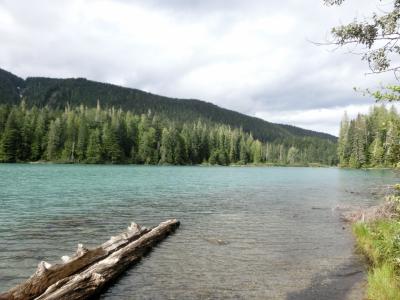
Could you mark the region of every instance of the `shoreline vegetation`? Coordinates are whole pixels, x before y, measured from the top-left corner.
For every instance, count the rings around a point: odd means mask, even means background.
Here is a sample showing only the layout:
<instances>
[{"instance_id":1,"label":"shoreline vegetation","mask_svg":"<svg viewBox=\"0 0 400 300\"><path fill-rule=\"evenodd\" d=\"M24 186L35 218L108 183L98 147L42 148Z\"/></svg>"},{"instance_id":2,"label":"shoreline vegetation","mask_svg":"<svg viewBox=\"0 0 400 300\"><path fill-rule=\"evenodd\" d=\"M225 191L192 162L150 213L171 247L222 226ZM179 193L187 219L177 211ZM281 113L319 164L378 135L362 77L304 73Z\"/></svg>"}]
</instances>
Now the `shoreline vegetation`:
<instances>
[{"instance_id":1,"label":"shoreline vegetation","mask_svg":"<svg viewBox=\"0 0 400 300\"><path fill-rule=\"evenodd\" d=\"M97 164L73 162L61 161L46 161L42 160L40 161L36 161L16 162L13 164L30 164L37 165L44 164L42 165L55 164L80 165L99 165L134 166L158 166L163 167L172 166L191 167L189 166L200 167L260 167L284 167L303 168L301 167L310 168L337 168L337 166L327 165L315 163L301 164L282 164L266 163L262 163L254 164L256 163L238 164L239 163L233 164L223 165L206 163L196 164L177 165L173 164L166 164L168 163L160 164L149 165L130 163L119 163L121 164L105 163Z\"/></svg>"},{"instance_id":2,"label":"shoreline vegetation","mask_svg":"<svg viewBox=\"0 0 400 300\"><path fill-rule=\"evenodd\" d=\"M343 214L343 219L348 222L352 223L352 230L356 240L357 250L366 258L369 265L368 271L366 296L370 299L379 300L400 300L400 184L394 185L394 193L386 197L384 201L378 205Z\"/></svg>"},{"instance_id":3,"label":"shoreline vegetation","mask_svg":"<svg viewBox=\"0 0 400 300\"><path fill-rule=\"evenodd\" d=\"M330 165L317 163L295 164L264 163L249 163L245 164L235 163L224 165L212 164L205 162L198 164L189 164L179 165L166 163L150 164L126 163L119 163L117 164L109 162L100 163L96 164L85 162L54 161L38 160L40 161L21 161L13 162L13 164L31 164L35 165L46 164L59 164L82 165L109 165L132 166L180 166L184 167L186 166L209 167L290 167L297 168L295 167L316 168L338 168L344 170L352 170L357 169L366 171L375 170L389 170L400 171L400 167L395 166L391 167L364 167L358 168L346 167L338 165ZM5 163L0 161L0 164Z\"/></svg>"},{"instance_id":4,"label":"shoreline vegetation","mask_svg":"<svg viewBox=\"0 0 400 300\"><path fill-rule=\"evenodd\" d=\"M0 105L0 162L10 163L17 162L44 161L69 163L107 164L180 165L197 165L201 164L220 165L272 164L281 165L306 165L310 164L337 165L336 141L312 136L299 137L288 133L287 136L273 139L260 140L253 137L252 133L244 131L241 127L234 127L204 119L196 119L183 122L171 119L162 114L155 114L150 111L146 114L137 114L133 111L111 108L101 108L99 102L96 108L89 108L84 106L72 107L68 106L62 109L30 107L23 101L18 105Z\"/></svg>"}]
</instances>

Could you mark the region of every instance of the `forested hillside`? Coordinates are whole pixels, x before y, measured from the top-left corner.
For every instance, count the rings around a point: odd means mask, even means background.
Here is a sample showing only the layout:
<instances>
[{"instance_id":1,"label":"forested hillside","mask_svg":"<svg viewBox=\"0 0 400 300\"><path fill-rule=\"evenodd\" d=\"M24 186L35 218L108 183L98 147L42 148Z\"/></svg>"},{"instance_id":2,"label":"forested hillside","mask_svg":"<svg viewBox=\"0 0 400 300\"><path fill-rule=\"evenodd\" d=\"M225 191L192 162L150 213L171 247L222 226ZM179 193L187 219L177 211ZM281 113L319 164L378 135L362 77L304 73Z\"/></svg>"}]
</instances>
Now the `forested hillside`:
<instances>
[{"instance_id":1,"label":"forested hillside","mask_svg":"<svg viewBox=\"0 0 400 300\"><path fill-rule=\"evenodd\" d=\"M400 160L400 117L394 107L388 109L383 106L374 106L367 115L359 114L356 119L351 120L345 115L342 120L338 145L338 154L341 166L357 168L366 167L397 167Z\"/></svg>"},{"instance_id":2,"label":"forested hillside","mask_svg":"<svg viewBox=\"0 0 400 300\"><path fill-rule=\"evenodd\" d=\"M99 163L175 164L196 164L205 163L225 165L231 164L270 163L286 165L316 163L329 165L336 164L336 143L326 139L307 137L288 139L282 142L277 141L264 143L240 129L217 123L201 120L186 122L178 122L153 113L142 114L111 108L102 109L99 105L95 108L89 108L82 106L61 109L29 107L23 101L20 105L0 105L0 162L36 161L41 160L60 162Z\"/></svg>"},{"instance_id":3,"label":"forested hillside","mask_svg":"<svg viewBox=\"0 0 400 300\"><path fill-rule=\"evenodd\" d=\"M42 107L48 106L54 109L62 109L68 104L72 107L82 105L94 108L99 100L103 108L112 108L130 110L137 114L143 114L149 111L179 122L190 122L201 119L221 124L225 124L235 128L242 128L245 132L250 133L256 138L264 142L278 140L282 142L292 137L318 137L336 142L336 138L330 135L303 129L294 126L275 124L253 117L219 107L213 104L198 100L177 99L160 96L134 89L87 80L83 78L71 79L58 79L34 77L24 80L10 73L0 69L0 104L19 104L22 98L29 107L33 106Z\"/></svg>"},{"instance_id":4,"label":"forested hillside","mask_svg":"<svg viewBox=\"0 0 400 300\"><path fill-rule=\"evenodd\" d=\"M16 76L11 73L4 70L0 69L0 104L3 103L8 103L12 104L19 103L21 99L20 98L20 94L23 89L25 85L25 83L23 79Z\"/></svg>"},{"instance_id":5,"label":"forested hillside","mask_svg":"<svg viewBox=\"0 0 400 300\"><path fill-rule=\"evenodd\" d=\"M5 162L45 160L49 161L94 163L195 164L206 163L226 165L236 163L242 164L253 163L296 164L318 163L331 165L337 163L336 149L336 138L330 135L306 130L292 126L275 124L219 107L210 103L196 100L175 99L156 95L133 89L87 80L83 78L71 79L34 78L22 79L6 71L0 69L0 160Z\"/></svg>"}]
</instances>

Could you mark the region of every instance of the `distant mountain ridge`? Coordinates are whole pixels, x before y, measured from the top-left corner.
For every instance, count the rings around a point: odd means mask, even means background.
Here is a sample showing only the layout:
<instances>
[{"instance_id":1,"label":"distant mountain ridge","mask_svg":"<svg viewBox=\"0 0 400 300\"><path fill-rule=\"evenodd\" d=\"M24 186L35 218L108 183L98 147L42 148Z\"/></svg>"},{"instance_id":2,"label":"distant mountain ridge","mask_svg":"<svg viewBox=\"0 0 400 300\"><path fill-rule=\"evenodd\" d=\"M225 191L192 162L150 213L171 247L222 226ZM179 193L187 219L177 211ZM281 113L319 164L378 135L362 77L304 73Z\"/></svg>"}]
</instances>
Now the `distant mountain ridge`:
<instances>
[{"instance_id":1,"label":"distant mountain ridge","mask_svg":"<svg viewBox=\"0 0 400 300\"><path fill-rule=\"evenodd\" d=\"M252 133L254 137L263 141L272 141L292 138L313 137L337 142L337 138L329 134L308 130L293 126L271 123L264 120L219 107L214 104L194 99L181 99L165 97L135 89L79 78L60 79L40 77L29 77L25 80L5 70L0 69L0 104L18 104L23 98L29 106L35 105L39 107L48 106L55 108L63 108L68 104L72 106L85 105L89 107L96 107L98 99L103 107L114 107L133 111L137 113L146 113L150 110L156 113L164 115L172 120L191 121L198 119L205 119L212 122L225 124L236 128L242 127L244 131Z\"/></svg>"}]
</instances>

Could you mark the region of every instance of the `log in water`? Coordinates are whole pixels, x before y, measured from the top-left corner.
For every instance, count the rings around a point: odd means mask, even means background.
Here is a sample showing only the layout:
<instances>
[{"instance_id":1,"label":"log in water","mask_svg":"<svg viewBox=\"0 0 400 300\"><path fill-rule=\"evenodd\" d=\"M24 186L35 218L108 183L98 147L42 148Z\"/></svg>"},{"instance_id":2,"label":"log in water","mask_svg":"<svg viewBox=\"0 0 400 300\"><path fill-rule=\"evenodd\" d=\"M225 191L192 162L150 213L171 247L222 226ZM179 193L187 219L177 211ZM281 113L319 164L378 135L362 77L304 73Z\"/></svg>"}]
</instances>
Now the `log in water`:
<instances>
[{"instance_id":1,"label":"log in water","mask_svg":"<svg viewBox=\"0 0 400 300\"><path fill-rule=\"evenodd\" d=\"M119 235L114 237L95 249L89 250L79 244L75 255L72 257L63 256L62 259L65 263L52 266L46 262L41 262L38 267L37 271L25 282L13 288L6 293L0 295L0 300L47 299L86 299L98 293L121 274L125 269L138 260L156 244L177 228L181 224L175 218L161 223L156 227L150 230L133 223L129 226L127 231Z\"/></svg>"}]
</instances>

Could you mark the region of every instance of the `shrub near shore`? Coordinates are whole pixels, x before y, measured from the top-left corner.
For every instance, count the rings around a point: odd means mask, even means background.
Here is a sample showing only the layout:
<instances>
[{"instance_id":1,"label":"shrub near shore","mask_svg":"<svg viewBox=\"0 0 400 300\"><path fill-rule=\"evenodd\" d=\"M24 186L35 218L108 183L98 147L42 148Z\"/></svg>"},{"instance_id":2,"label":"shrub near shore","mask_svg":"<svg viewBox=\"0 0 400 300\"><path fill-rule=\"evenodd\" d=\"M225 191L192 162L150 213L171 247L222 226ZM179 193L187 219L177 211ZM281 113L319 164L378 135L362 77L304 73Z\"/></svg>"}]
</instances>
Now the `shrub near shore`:
<instances>
[{"instance_id":1,"label":"shrub near shore","mask_svg":"<svg viewBox=\"0 0 400 300\"><path fill-rule=\"evenodd\" d=\"M385 300L395 300L400 299L400 203L399 186L396 186L396 195L389 196L384 203L377 207L373 207L363 212L360 220L353 224L353 231L356 237L357 245L358 249L366 256L370 264L370 269L368 273L368 282L367 295L368 299Z\"/></svg>"}]
</instances>

